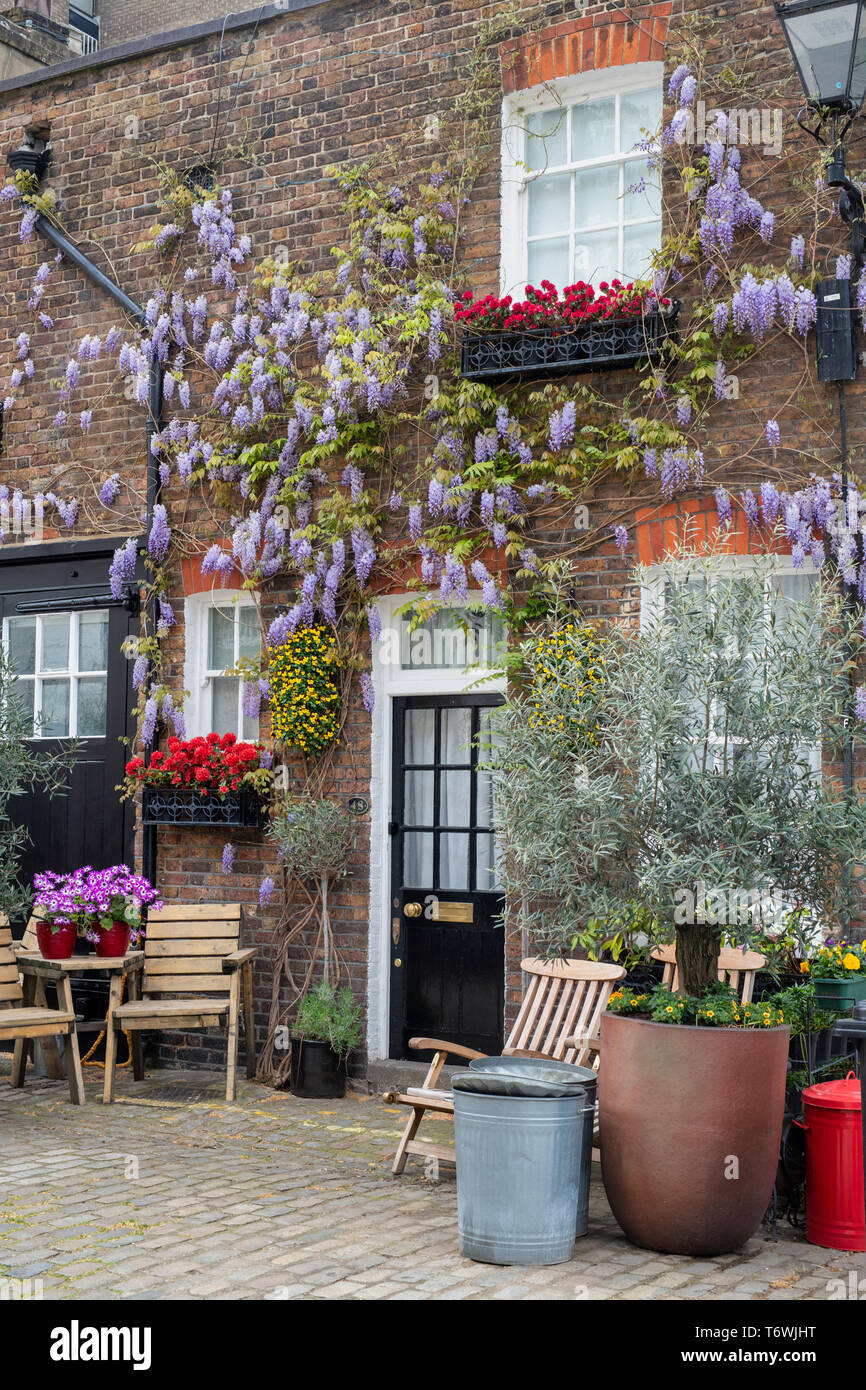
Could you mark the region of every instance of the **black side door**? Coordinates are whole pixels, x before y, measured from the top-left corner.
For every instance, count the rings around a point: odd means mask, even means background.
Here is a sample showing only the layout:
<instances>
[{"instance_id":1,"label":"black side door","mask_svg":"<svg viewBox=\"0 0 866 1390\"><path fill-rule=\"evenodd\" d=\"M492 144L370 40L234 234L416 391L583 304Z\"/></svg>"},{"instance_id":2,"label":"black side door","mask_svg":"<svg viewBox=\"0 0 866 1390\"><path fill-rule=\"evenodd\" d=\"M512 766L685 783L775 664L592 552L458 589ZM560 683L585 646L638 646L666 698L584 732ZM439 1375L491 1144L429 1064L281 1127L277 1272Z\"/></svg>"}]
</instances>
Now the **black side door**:
<instances>
[{"instance_id":1,"label":"black side door","mask_svg":"<svg viewBox=\"0 0 866 1390\"><path fill-rule=\"evenodd\" d=\"M476 696L405 697L394 701L392 807L391 994L390 1056L397 1058L410 1056L409 1037L431 1035L496 1055L503 1040L504 935L500 920L504 902L496 884L490 778L479 766L478 735L484 736L490 710L499 700Z\"/></svg>"},{"instance_id":2,"label":"black side door","mask_svg":"<svg viewBox=\"0 0 866 1390\"><path fill-rule=\"evenodd\" d=\"M86 863L98 868L133 859L134 805L120 800L117 790L128 754L121 740L131 733L131 664L120 651L123 639L138 630L134 595L119 603L110 595L107 572L111 551L77 555L74 550L65 559L25 557L14 561L0 552L0 616L3 639L18 675L15 693L32 717L34 742L55 749L60 738L77 737L80 743L65 795L51 795L40 789L22 795L16 804L16 821L27 828L31 840L21 864L21 882L30 884L34 873L47 868L63 872Z\"/></svg>"}]
</instances>

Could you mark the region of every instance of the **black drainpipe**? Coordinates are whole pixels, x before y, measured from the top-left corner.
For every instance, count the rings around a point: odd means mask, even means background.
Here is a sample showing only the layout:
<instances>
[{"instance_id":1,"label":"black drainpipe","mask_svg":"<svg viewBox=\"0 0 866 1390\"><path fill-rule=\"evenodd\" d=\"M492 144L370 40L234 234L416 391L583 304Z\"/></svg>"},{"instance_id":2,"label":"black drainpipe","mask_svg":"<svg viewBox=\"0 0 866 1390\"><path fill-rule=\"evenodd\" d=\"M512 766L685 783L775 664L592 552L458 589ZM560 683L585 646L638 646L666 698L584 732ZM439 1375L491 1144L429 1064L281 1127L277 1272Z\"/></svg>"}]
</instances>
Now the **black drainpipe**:
<instances>
[{"instance_id":1,"label":"black drainpipe","mask_svg":"<svg viewBox=\"0 0 866 1390\"><path fill-rule=\"evenodd\" d=\"M40 214L36 220L35 229L54 245L94 283L142 326L146 323L144 310L87 257L72 241L46 218ZM147 531L151 528L154 507L160 495L159 461L153 450L153 436L161 429L163 394L163 371L162 366L154 353L150 366L150 382L147 427ZM156 880L157 856L156 826L144 825L142 835L142 872L153 884ZM155 619L155 606L152 598L148 613L152 626ZM8 161L15 168L15 154ZM152 750L148 747L145 751L148 756Z\"/></svg>"}]
</instances>

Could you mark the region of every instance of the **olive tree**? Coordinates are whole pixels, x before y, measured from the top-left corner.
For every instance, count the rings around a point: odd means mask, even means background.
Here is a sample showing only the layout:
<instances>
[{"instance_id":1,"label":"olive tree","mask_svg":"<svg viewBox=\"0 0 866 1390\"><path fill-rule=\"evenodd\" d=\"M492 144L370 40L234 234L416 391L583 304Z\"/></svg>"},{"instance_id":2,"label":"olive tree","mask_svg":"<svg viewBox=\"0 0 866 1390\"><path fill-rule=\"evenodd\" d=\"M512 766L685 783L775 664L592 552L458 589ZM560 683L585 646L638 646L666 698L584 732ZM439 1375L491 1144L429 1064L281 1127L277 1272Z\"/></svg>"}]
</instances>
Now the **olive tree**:
<instances>
[{"instance_id":1,"label":"olive tree","mask_svg":"<svg viewBox=\"0 0 866 1390\"><path fill-rule=\"evenodd\" d=\"M524 678L499 712L496 740L488 755L496 799L502 881L511 907L544 955L570 951L588 922L615 918L627 901L635 904L660 940L675 939L681 992L700 995L715 979L715 961L731 918L717 904L749 904L736 918L736 940L743 945L763 928L769 902L797 902L822 922L835 923L849 911L850 867L866 851L866 806L858 795L847 796L826 769L846 737L854 632L835 586L816 573L798 596L768 558L748 571L733 571L723 554L683 553L638 580L658 597L638 631L616 626L599 646L603 678L591 683L568 674L587 665L587 629L558 628L562 661L552 676L536 638L524 645Z\"/></svg>"}]
</instances>

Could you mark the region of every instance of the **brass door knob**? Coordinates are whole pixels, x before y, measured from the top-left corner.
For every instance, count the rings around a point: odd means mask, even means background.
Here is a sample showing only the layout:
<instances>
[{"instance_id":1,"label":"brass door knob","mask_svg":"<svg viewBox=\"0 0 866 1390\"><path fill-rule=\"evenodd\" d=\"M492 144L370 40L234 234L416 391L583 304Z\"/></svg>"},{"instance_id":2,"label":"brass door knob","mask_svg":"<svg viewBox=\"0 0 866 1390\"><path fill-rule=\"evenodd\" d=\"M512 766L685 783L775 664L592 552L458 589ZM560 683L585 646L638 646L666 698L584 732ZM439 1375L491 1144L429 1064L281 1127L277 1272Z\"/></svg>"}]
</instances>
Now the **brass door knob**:
<instances>
[{"instance_id":1,"label":"brass door knob","mask_svg":"<svg viewBox=\"0 0 866 1390\"><path fill-rule=\"evenodd\" d=\"M411 902L404 905L404 915L409 918L416 918L420 916L422 911L422 905L417 902Z\"/></svg>"},{"instance_id":2,"label":"brass door knob","mask_svg":"<svg viewBox=\"0 0 866 1390\"><path fill-rule=\"evenodd\" d=\"M402 965L402 961L401 958L396 958L394 961L394 966L399 969Z\"/></svg>"}]
</instances>

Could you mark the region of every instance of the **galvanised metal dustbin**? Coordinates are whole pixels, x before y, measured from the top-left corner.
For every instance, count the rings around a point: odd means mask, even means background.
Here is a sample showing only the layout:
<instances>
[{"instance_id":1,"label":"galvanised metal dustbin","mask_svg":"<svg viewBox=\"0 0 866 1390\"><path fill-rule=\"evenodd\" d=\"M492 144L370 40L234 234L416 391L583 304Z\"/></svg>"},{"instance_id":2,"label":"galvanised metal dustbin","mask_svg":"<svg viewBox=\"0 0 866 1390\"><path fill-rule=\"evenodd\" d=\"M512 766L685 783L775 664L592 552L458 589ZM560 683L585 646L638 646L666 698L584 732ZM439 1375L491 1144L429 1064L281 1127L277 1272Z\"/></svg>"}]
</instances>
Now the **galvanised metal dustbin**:
<instances>
[{"instance_id":1,"label":"galvanised metal dustbin","mask_svg":"<svg viewBox=\"0 0 866 1390\"><path fill-rule=\"evenodd\" d=\"M594 1095L587 1085L574 1086L568 1094L545 1095L543 1082L527 1080L525 1089L536 1094L500 1094L478 1089L481 1072L453 1079L458 1199L458 1231L460 1252L477 1261L500 1264L554 1264L570 1259L576 1235L586 1232Z\"/></svg>"}]
</instances>

